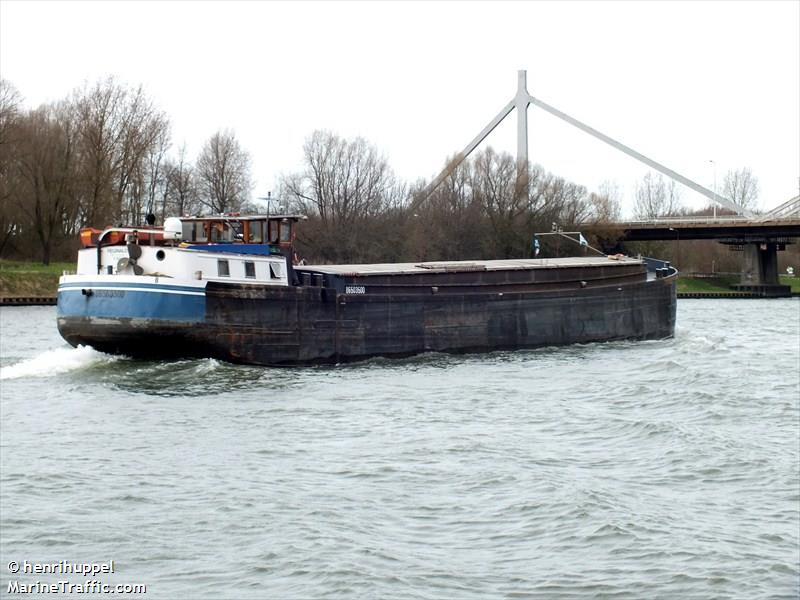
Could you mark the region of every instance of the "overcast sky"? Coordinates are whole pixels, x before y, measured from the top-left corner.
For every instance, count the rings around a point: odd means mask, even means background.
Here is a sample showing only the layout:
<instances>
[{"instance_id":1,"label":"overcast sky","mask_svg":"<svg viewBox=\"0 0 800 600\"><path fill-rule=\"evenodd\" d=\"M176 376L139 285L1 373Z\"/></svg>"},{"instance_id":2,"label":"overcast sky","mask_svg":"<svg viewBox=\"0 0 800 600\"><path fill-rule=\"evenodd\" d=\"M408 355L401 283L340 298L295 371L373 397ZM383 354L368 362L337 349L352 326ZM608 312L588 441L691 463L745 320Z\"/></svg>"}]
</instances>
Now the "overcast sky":
<instances>
[{"instance_id":1,"label":"overcast sky","mask_svg":"<svg viewBox=\"0 0 800 600\"><path fill-rule=\"evenodd\" d=\"M18 89L29 107L66 97L76 86L112 75L125 84L140 85L171 118L174 149L184 142L194 157L206 139L221 128L231 128L251 155L257 197L276 189L279 175L299 169L303 142L315 129L327 129L348 138L362 136L382 150L399 177L409 180L437 175L447 156L461 150L515 94L518 69L527 69L529 93L711 189L729 169L749 166L760 180L762 208L771 208L798 194L800 179L800 2L330 2L31 2L0 0L0 74ZM548 170L595 190L605 180L617 182L629 212L636 183L649 168L533 106L529 108L529 158ZM513 112L485 142L496 149L516 153L516 118ZM706 199L683 187L684 203L699 208Z\"/></svg>"}]
</instances>

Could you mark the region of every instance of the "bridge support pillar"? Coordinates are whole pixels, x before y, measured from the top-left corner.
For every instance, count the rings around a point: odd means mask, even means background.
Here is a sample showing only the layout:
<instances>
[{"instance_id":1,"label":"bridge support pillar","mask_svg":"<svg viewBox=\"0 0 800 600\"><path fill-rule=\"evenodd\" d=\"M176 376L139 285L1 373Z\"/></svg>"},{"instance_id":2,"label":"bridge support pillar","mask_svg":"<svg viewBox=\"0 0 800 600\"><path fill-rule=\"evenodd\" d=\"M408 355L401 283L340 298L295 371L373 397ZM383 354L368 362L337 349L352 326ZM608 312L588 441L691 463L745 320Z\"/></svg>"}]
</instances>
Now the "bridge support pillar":
<instances>
[{"instance_id":1,"label":"bridge support pillar","mask_svg":"<svg viewBox=\"0 0 800 600\"><path fill-rule=\"evenodd\" d=\"M784 249L784 245L772 242L748 242L743 245L743 257L740 283L731 287L736 290L749 292L766 297L782 297L792 295L790 286L781 285L778 276L778 267L777 252Z\"/></svg>"}]
</instances>

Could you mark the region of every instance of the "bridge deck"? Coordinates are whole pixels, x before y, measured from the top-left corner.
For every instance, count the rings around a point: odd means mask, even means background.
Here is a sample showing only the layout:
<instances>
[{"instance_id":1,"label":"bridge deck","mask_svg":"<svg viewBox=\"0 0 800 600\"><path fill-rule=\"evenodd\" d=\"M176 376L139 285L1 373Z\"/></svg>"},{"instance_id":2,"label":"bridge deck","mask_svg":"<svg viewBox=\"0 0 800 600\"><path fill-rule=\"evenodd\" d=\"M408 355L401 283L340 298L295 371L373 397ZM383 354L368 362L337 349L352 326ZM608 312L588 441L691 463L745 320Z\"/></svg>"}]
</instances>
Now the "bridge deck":
<instances>
[{"instance_id":1,"label":"bridge deck","mask_svg":"<svg viewBox=\"0 0 800 600\"><path fill-rule=\"evenodd\" d=\"M741 217L709 217L688 219L676 218L599 224L589 227L586 231L615 235L628 241L676 240L715 240L744 243L753 242L770 242L791 243L792 238L800 238L800 218L767 220L763 221Z\"/></svg>"}]
</instances>

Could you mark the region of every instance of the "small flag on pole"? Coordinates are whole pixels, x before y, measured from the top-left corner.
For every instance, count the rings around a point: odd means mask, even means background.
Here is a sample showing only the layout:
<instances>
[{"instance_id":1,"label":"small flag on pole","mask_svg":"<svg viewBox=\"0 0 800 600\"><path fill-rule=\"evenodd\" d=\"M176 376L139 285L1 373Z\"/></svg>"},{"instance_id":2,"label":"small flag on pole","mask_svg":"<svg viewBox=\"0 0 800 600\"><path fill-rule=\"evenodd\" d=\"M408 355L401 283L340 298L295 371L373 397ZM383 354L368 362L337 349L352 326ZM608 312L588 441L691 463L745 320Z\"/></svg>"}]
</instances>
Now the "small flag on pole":
<instances>
[{"instance_id":1,"label":"small flag on pole","mask_svg":"<svg viewBox=\"0 0 800 600\"><path fill-rule=\"evenodd\" d=\"M533 244L534 256L538 256L538 255L540 251L540 242L538 238L538 236L534 236L533 239Z\"/></svg>"},{"instance_id":2,"label":"small flag on pole","mask_svg":"<svg viewBox=\"0 0 800 600\"><path fill-rule=\"evenodd\" d=\"M583 233L579 233L579 241L581 246L588 246L588 242L587 241L582 234Z\"/></svg>"}]
</instances>

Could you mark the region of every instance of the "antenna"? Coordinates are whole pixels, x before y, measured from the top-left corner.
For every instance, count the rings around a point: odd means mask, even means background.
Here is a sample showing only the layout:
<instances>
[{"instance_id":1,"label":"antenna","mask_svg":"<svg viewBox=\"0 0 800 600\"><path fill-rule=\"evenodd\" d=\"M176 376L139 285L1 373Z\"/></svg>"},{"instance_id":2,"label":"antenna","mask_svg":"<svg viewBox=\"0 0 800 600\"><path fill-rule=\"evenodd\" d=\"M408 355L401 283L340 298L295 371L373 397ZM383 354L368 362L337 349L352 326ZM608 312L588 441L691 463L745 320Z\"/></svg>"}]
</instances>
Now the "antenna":
<instances>
[{"instance_id":1,"label":"antenna","mask_svg":"<svg viewBox=\"0 0 800 600\"><path fill-rule=\"evenodd\" d=\"M270 213L270 207L272 199L271 195L271 191L268 191L266 197L258 197L259 200L264 200L267 206L267 217L269 217Z\"/></svg>"}]
</instances>

